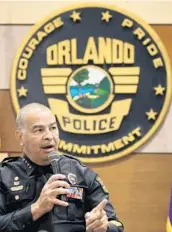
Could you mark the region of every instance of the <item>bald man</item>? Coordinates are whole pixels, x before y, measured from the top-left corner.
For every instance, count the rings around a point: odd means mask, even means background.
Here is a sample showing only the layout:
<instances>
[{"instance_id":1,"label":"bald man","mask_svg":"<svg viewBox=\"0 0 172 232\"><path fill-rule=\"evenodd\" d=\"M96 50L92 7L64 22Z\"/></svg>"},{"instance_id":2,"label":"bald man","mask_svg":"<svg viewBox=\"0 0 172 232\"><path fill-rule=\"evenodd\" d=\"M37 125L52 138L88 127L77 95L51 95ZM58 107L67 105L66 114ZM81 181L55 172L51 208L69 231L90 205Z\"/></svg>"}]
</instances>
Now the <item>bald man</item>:
<instances>
[{"instance_id":1,"label":"bald man","mask_svg":"<svg viewBox=\"0 0 172 232\"><path fill-rule=\"evenodd\" d=\"M99 178L98 175L72 156L66 155L58 155L59 162L60 173L54 174L48 156L52 152L56 152L57 145L59 140L59 132L57 126L55 117L49 108L43 105L36 103L32 103L25 106L19 111L16 121L16 135L20 142L24 157L8 158L3 161L0 168L0 231L3 232L19 231L28 232L46 231L51 232L107 232L123 232L123 225L117 217L114 209L109 200L109 195Z\"/></svg>"}]
</instances>

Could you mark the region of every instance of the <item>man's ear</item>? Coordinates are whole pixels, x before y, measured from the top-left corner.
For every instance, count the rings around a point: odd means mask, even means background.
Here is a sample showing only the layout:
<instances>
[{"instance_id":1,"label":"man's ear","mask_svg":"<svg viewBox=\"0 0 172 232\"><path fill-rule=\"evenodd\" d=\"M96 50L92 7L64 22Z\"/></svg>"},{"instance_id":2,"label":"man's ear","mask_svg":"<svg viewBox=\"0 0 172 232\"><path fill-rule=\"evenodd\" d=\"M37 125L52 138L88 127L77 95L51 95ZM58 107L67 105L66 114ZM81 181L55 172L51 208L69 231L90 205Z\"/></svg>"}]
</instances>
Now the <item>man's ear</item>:
<instances>
[{"instance_id":1,"label":"man's ear","mask_svg":"<svg viewBox=\"0 0 172 232\"><path fill-rule=\"evenodd\" d=\"M20 130L16 130L15 133L15 135L16 139L20 141L20 145L22 148L23 144L22 137L22 132Z\"/></svg>"}]
</instances>

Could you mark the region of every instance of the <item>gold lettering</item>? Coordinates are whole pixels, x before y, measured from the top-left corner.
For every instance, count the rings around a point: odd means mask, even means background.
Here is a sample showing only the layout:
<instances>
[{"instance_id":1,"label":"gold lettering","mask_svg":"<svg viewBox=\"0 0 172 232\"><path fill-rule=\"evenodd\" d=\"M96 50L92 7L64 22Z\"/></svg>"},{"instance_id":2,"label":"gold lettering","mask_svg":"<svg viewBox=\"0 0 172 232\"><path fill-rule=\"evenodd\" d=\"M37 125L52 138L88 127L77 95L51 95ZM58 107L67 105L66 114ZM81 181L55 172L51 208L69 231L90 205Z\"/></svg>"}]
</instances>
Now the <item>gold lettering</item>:
<instances>
[{"instance_id":1,"label":"gold lettering","mask_svg":"<svg viewBox=\"0 0 172 232\"><path fill-rule=\"evenodd\" d=\"M139 40L140 40L145 36L145 32L139 27L137 29L133 31L133 34L136 35Z\"/></svg>"},{"instance_id":2,"label":"gold lettering","mask_svg":"<svg viewBox=\"0 0 172 232\"><path fill-rule=\"evenodd\" d=\"M33 52L42 40L44 38L50 33L56 29L54 28L57 28L63 25L63 21L62 21L61 17L59 17L57 18L51 22L50 22L44 26L44 31L38 31L36 35L37 35L37 39L32 37L25 48L24 52L22 53L22 57L19 62L19 67L17 73L17 79L20 80L25 80L27 77L27 71L29 59L30 59L33 53ZM57 45L55 47L54 44L51 48L51 45L47 50L47 63L51 65L56 65L58 60L57 59L58 56Z\"/></svg>"},{"instance_id":3,"label":"gold lettering","mask_svg":"<svg viewBox=\"0 0 172 232\"><path fill-rule=\"evenodd\" d=\"M122 141L123 140L119 139L115 141L114 140L114 144L117 150L125 146Z\"/></svg>"},{"instance_id":4,"label":"gold lettering","mask_svg":"<svg viewBox=\"0 0 172 232\"><path fill-rule=\"evenodd\" d=\"M137 137L141 137L141 129L142 128L138 127L136 128L125 136L107 144L100 144L91 146L75 144L69 142L68 144L65 140L60 140L58 147L58 148L68 152L72 152L85 155L88 155L92 153L96 155L97 154L99 154L99 152L106 153L121 149L122 148L135 141Z\"/></svg>"},{"instance_id":5,"label":"gold lettering","mask_svg":"<svg viewBox=\"0 0 172 232\"><path fill-rule=\"evenodd\" d=\"M69 64L67 65L71 64L70 59L70 40L65 40L59 43L58 44L58 64L62 65L63 64Z\"/></svg>"},{"instance_id":6,"label":"gold lettering","mask_svg":"<svg viewBox=\"0 0 172 232\"><path fill-rule=\"evenodd\" d=\"M83 145L80 146L76 144L74 144L73 148L73 152L75 152L79 154L86 154L87 152L87 146Z\"/></svg>"},{"instance_id":7,"label":"gold lettering","mask_svg":"<svg viewBox=\"0 0 172 232\"><path fill-rule=\"evenodd\" d=\"M101 119L99 123L99 129L101 130L105 130L106 129L107 119ZM104 127L103 125L104 123Z\"/></svg>"},{"instance_id":8,"label":"gold lettering","mask_svg":"<svg viewBox=\"0 0 172 232\"><path fill-rule=\"evenodd\" d=\"M77 130L81 130L81 122L82 124L81 120L77 119L74 119L73 121L74 129Z\"/></svg>"},{"instance_id":9,"label":"gold lettering","mask_svg":"<svg viewBox=\"0 0 172 232\"><path fill-rule=\"evenodd\" d=\"M119 40L114 39L112 43L113 43L113 60L112 62L116 64L121 64L123 63L124 49L123 42Z\"/></svg>"},{"instance_id":10,"label":"gold lettering","mask_svg":"<svg viewBox=\"0 0 172 232\"><path fill-rule=\"evenodd\" d=\"M99 38L98 39L98 43L99 59L99 63L103 64L104 62L110 64L112 61L111 56L112 52L111 47L111 39L109 38L105 38L101 37Z\"/></svg>"},{"instance_id":11,"label":"gold lettering","mask_svg":"<svg viewBox=\"0 0 172 232\"><path fill-rule=\"evenodd\" d=\"M54 26L57 28L63 25L64 24L61 18L62 17L59 17L54 20L53 21Z\"/></svg>"},{"instance_id":12,"label":"gold lettering","mask_svg":"<svg viewBox=\"0 0 172 232\"><path fill-rule=\"evenodd\" d=\"M135 63L134 62L135 53L134 52L134 46L133 45L128 43L124 43L124 63L131 64Z\"/></svg>"},{"instance_id":13,"label":"gold lettering","mask_svg":"<svg viewBox=\"0 0 172 232\"><path fill-rule=\"evenodd\" d=\"M148 43L152 40L150 38L146 38L142 43L144 45L148 45Z\"/></svg>"},{"instance_id":14,"label":"gold lettering","mask_svg":"<svg viewBox=\"0 0 172 232\"><path fill-rule=\"evenodd\" d=\"M125 145L128 145L130 143L128 142L132 142L136 139L135 138L132 134L133 133L130 133L126 136L122 137L122 140Z\"/></svg>"},{"instance_id":15,"label":"gold lettering","mask_svg":"<svg viewBox=\"0 0 172 232\"><path fill-rule=\"evenodd\" d=\"M26 52L22 53L22 57L27 58L25 59L30 59L33 53L33 50L31 48L27 47L26 47L24 51Z\"/></svg>"},{"instance_id":16,"label":"gold lettering","mask_svg":"<svg viewBox=\"0 0 172 232\"><path fill-rule=\"evenodd\" d=\"M98 154L99 152L99 150L101 146L99 145L93 145L95 146L91 146L91 150L92 149L94 154Z\"/></svg>"},{"instance_id":17,"label":"gold lettering","mask_svg":"<svg viewBox=\"0 0 172 232\"><path fill-rule=\"evenodd\" d=\"M138 136L136 137L141 137L141 129L142 128L139 127L135 128L132 132L132 134Z\"/></svg>"},{"instance_id":18,"label":"gold lettering","mask_svg":"<svg viewBox=\"0 0 172 232\"><path fill-rule=\"evenodd\" d=\"M58 57L57 59L58 54L57 45L56 44L49 46L47 49L47 56L46 57L48 66L49 65L56 65L58 62Z\"/></svg>"},{"instance_id":19,"label":"gold lettering","mask_svg":"<svg viewBox=\"0 0 172 232\"><path fill-rule=\"evenodd\" d=\"M43 38L47 36L47 33L46 33L42 31L38 31L37 36L37 37L39 41L39 44L41 42Z\"/></svg>"},{"instance_id":20,"label":"gold lettering","mask_svg":"<svg viewBox=\"0 0 172 232\"><path fill-rule=\"evenodd\" d=\"M154 45L156 44L151 43L153 44L148 45L147 48L148 51L151 56L156 56L154 55L158 54L158 50L156 46Z\"/></svg>"},{"instance_id":21,"label":"gold lettering","mask_svg":"<svg viewBox=\"0 0 172 232\"><path fill-rule=\"evenodd\" d=\"M25 80L26 78L26 70L19 69L17 75L17 79L20 80Z\"/></svg>"},{"instance_id":22,"label":"gold lettering","mask_svg":"<svg viewBox=\"0 0 172 232\"><path fill-rule=\"evenodd\" d=\"M48 34L49 34L56 29L55 28L55 27L52 22L50 22L44 26L44 31Z\"/></svg>"},{"instance_id":23,"label":"gold lettering","mask_svg":"<svg viewBox=\"0 0 172 232\"><path fill-rule=\"evenodd\" d=\"M161 57L159 57L154 59L153 58L153 63L155 68L163 67L163 62Z\"/></svg>"},{"instance_id":24,"label":"gold lettering","mask_svg":"<svg viewBox=\"0 0 172 232\"><path fill-rule=\"evenodd\" d=\"M97 42L98 44L98 48L97 50L96 43L96 42L93 37L90 37L87 42L83 58L78 58L78 46L77 42L78 42L76 38L70 40L66 40L59 42L56 44L52 45L47 48L47 64L53 65L72 64L86 64L91 60L92 60L94 64L105 64L103 63L112 64L110 63L118 64L127 63L125 64L130 64L134 63L135 55L134 45L127 43L123 43L123 41L114 39L108 38L99 37Z\"/></svg>"},{"instance_id":25,"label":"gold lettering","mask_svg":"<svg viewBox=\"0 0 172 232\"><path fill-rule=\"evenodd\" d=\"M85 52L83 60L84 65L85 64L87 64L90 59L91 61L92 59L93 63L97 64L99 63L97 51L95 42L93 37L89 37Z\"/></svg>"},{"instance_id":26,"label":"gold lettering","mask_svg":"<svg viewBox=\"0 0 172 232\"><path fill-rule=\"evenodd\" d=\"M27 69L28 65L28 60L24 58L21 58L19 62L19 68L22 69Z\"/></svg>"},{"instance_id":27,"label":"gold lettering","mask_svg":"<svg viewBox=\"0 0 172 232\"><path fill-rule=\"evenodd\" d=\"M78 52L77 47L77 40L76 39L72 39L71 42L72 52L71 50L72 64L82 64L82 59L77 58L77 50Z\"/></svg>"},{"instance_id":28,"label":"gold lettering","mask_svg":"<svg viewBox=\"0 0 172 232\"><path fill-rule=\"evenodd\" d=\"M34 38L32 38L30 42L29 41L28 46L33 50L35 50L37 45L39 44L38 40L37 40Z\"/></svg>"},{"instance_id":29,"label":"gold lettering","mask_svg":"<svg viewBox=\"0 0 172 232\"><path fill-rule=\"evenodd\" d=\"M91 154L91 146L87 146L87 152L85 153L90 154Z\"/></svg>"},{"instance_id":30,"label":"gold lettering","mask_svg":"<svg viewBox=\"0 0 172 232\"><path fill-rule=\"evenodd\" d=\"M126 27L131 28L133 25L133 21L129 19L125 18L127 19L124 19L122 23L122 27Z\"/></svg>"},{"instance_id":31,"label":"gold lettering","mask_svg":"<svg viewBox=\"0 0 172 232\"><path fill-rule=\"evenodd\" d=\"M71 152L73 147L73 144L71 143L66 143L66 141L62 140L61 139L58 145L58 148L61 149L63 149L65 151Z\"/></svg>"},{"instance_id":32,"label":"gold lettering","mask_svg":"<svg viewBox=\"0 0 172 232\"><path fill-rule=\"evenodd\" d=\"M110 143L106 145L107 144L102 144L101 147L101 152L103 153L110 152L115 150L115 147L113 142Z\"/></svg>"}]
</instances>

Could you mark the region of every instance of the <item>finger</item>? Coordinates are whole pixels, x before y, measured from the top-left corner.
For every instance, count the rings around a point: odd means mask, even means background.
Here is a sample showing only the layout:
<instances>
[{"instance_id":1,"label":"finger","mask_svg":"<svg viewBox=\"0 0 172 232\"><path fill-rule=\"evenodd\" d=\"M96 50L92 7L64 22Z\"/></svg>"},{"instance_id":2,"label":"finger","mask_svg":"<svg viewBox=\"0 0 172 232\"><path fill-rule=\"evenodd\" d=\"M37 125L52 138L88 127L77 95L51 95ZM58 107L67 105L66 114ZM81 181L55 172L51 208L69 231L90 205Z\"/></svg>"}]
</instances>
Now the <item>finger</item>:
<instances>
[{"instance_id":1,"label":"finger","mask_svg":"<svg viewBox=\"0 0 172 232\"><path fill-rule=\"evenodd\" d=\"M54 181L47 186L51 189L52 189L60 187L68 188L71 186L65 181L59 180L61 181L57 180L55 181Z\"/></svg>"},{"instance_id":2,"label":"finger","mask_svg":"<svg viewBox=\"0 0 172 232\"><path fill-rule=\"evenodd\" d=\"M100 222L101 220L102 224L104 224L108 223L108 218L106 214L101 218Z\"/></svg>"},{"instance_id":3,"label":"finger","mask_svg":"<svg viewBox=\"0 0 172 232\"><path fill-rule=\"evenodd\" d=\"M107 231L108 225L108 219L106 215L105 215L100 219L98 219L91 224L87 226L88 231L93 231L97 232L95 231L99 232L103 231Z\"/></svg>"},{"instance_id":4,"label":"finger","mask_svg":"<svg viewBox=\"0 0 172 232\"><path fill-rule=\"evenodd\" d=\"M101 225L101 226L96 228L95 230L94 228L94 232L106 232L108 229L108 224L106 225Z\"/></svg>"},{"instance_id":5,"label":"finger","mask_svg":"<svg viewBox=\"0 0 172 232\"><path fill-rule=\"evenodd\" d=\"M71 191L67 190L69 189L61 188L62 187L54 189L52 191L52 195L56 197L59 195L63 194L67 194Z\"/></svg>"},{"instance_id":6,"label":"finger","mask_svg":"<svg viewBox=\"0 0 172 232\"><path fill-rule=\"evenodd\" d=\"M91 218L94 213L93 211L91 212L87 212L85 215L85 219L88 219L90 217ZM103 209L102 211L99 211L102 216L103 218L103 216L107 214L106 213Z\"/></svg>"},{"instance_id":7,"label":"finger","mask_svg":"<svg viewBox=\"0 0 172 232\"><path fill-rule=\"evenodd\" d=\"M55 174L53 175L48 179L47 184L49 184L56 180L63 179L67 178L66 177L65 175L59 174Z\"/></svg>"},{"instance_id":8,"label":"finger","mask_svg":"<svg viewBox=\"0 0 172 232\"><path fill-rule=\"evenodd\" d=\"M86 224L87 226L92 224L93 223L95 222L93 221L100 220L102 217L103 216L101 211L97 211L93 213L91 211L90 215L86 220Z\"/></svg>"},{"instance_id":9,"label":"finger","mask_svg":"<svg viewBox=\"0 0 172 232\"><path fill-rule=\"evenodd\" d=\"M88 211L85 215L85 219L88 219L91 215L90 211L89 213Z\"/></svg>"},{"instance_id":10,"label":"finger","mask_svg":"<svg viewBox=\"0 0 172 232\"><path fill-rule=\"evenodd\" d=\"M101 227L103 225L102 222L98 219L94 221L90 224L88 225L86 225L86 231L93 231L97 228Z\"/></svg>"},{"instance_id":11,"label":"finger","mask_svg":"<svg viewBox=\"0 0 172 232\"><path fill-rule=\"evenodd\" d=\"M66 207L68 206L68 202L62 201L56 198L52 200L52 201L54 205L58 205Z\"/></svg>"},{"instance_id":12,"label":"finger","mask_svg":"<svg viewBox=\"0 0 172 232\"><path fill-rule=\"evenodd\" d=\"M94 232L104 232L108 230L109 223L108 222L108 221L104 223L100 226L94 229Z\"/></svg>"},{"instance_id":13,"label":"finger","mask_svg":"<svg viewBox=\"0 0 172 232\"><path fill-rule=\"evenodd\" d=\"M100 210L99 211L104 209L107 203L107 199L103 199L93 210L94 211Z\"/></svg>"},{"instance_id":14,"label":"finger","mask_svg":"<svg viewBox=\"0 0 172 232\"><path fill-rule=\"evenodd\" d=\"M108 226L109 224L108 220L107 215L105 215L101 218L100 222L101 222L100 226L97 226L97 228L94 228L94 231L96 232L107 231Z\"/></svg>"}]
</instances>

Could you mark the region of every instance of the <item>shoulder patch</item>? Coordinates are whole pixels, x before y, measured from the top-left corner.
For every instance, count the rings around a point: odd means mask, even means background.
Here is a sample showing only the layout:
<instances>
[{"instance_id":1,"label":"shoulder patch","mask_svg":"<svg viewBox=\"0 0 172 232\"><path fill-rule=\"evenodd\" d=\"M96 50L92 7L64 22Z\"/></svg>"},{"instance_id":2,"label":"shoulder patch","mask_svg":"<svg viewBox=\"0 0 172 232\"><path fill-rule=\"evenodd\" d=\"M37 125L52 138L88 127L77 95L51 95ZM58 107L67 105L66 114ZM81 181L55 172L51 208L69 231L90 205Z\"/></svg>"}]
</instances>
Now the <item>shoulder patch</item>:
<instances>
[{"instance_id":1,"label":"shoulder patch","mask_svg":"<svg viewBox=\"0 0 172 232\"><path fill-rule=\"evenodd\" d=\"M123 224L121 222L114 220L110 221L109 220L110 224L113 224L118 227L123 227Z\"/></svg>"},{"instance_id":2,"label":"shoulder patch","mask_svg":"<svg viewBox=\"0 0 172 232\"><path fill-rule=\"evenodd\" d=\"M1 163L2 163L2 166L4 166L10 162L13 162L21 158L20 156L16 157L8 157L4 159L3 159Z\"/></svg>"},{"instance_id":3,"label":"shoulder patch","mask_svg":"<svg viewBox=\"0 0 172 232\"><path fill-rule=\"evenodd\" d=\"M87 166L80 161L80 160L73 156L65 153L62 154L62 155L70 159L74 159L75 160L81 165L84 167L85 167Z\"/></svg>"},{"instance_id":4,"label":"shoulder patch","mask_svg":"<svg viewBox=\"0 0 172 232\"><path fill-rule=\"evenodd\" d=\"M99 182L101 186L104 191L104 192L108 193L108 191L105 185L104 184L102 179L98 176L96 178L97 182Z\"/></svg>"}]
</instances>

